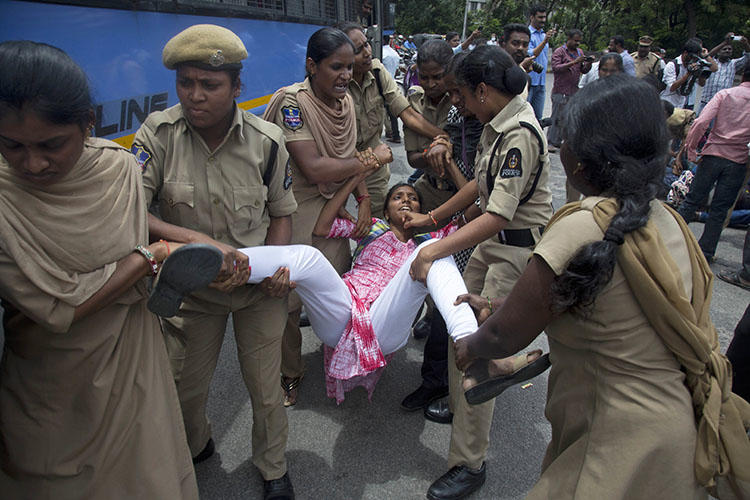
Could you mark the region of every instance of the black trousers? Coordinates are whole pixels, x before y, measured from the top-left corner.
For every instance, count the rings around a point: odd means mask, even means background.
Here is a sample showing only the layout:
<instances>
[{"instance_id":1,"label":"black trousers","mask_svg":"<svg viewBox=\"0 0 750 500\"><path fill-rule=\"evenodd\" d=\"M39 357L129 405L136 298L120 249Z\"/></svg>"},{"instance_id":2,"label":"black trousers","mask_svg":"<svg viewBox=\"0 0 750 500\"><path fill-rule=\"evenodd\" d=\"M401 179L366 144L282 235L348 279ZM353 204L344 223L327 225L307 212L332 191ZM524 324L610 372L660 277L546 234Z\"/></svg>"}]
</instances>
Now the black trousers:
<instances>
[{"instance_id":1,"label":"black trousers","mask_svg":"<svg viewBox=\"0 0 750 500\"><path fill-rule=\"evenodd\" d=\"M732 340L727 351L727 355L732 365L733 378L732 383L732 391L750 403L750 303L736 327Z\"/></svg>"},{"instance_id":2,"label":"black trousers","mask_svg":"<svg viewBox=\"0 0 750 500\"><path fill-rule=\"evenodd\" d=\"M421 373L423 380L422 385L428 388L448 387L448 348L452 348L449 344L449 337L446 325L444 320L436 308L433 311L430 333L425 343L423 355L423 363L421 369Z\"/></svg>"}]
</instances>

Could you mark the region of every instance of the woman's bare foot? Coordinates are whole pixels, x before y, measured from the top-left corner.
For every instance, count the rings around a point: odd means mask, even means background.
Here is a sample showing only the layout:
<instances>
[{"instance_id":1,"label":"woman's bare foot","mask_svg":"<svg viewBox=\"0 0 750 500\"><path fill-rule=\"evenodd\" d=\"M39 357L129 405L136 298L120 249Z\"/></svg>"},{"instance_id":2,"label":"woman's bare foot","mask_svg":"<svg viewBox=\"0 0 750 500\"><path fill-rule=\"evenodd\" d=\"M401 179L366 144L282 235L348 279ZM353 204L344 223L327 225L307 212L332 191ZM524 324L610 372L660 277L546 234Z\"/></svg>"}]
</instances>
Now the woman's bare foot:
<instances>
[{"instance_id":1,"label":"woman's bare foot","mask_svg":"<svg viewBox=\"0 0 750 500\"><path fill-rule=\"evenodd\" d=\"M527 366L543 355L541 350L535 350L522 355L499 359L489 360L478 360L472 364L466 372L463 381L463 388L465 392L478 384L477 383L481 382L489 378L495 378L504 375L509 375Z\"/></svg>"}]
</instances>

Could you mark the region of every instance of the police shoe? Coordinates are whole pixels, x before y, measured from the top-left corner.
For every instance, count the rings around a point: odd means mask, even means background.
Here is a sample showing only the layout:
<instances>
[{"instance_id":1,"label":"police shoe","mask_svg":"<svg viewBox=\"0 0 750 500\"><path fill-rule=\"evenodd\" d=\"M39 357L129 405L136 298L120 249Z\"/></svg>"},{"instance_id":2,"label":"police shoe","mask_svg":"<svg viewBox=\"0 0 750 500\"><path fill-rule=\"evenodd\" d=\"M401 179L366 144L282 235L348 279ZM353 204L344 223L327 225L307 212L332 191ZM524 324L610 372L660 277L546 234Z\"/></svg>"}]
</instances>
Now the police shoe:
<instances>
[{"instance_id":1,"label":"police shoe","mask_svg":"<svg viewBox=\"0 0 750 500\"><path fill-rule=\"evenodd\" d=\"M441 399L433 402L424 408L424 417L428 420L442 424L451 424L453 419L453 414L450 410L448 399Z\"/></svg>"},{"instance_id":2,"label":"police shoe","mask_svg":"<svg viewBox=\"0 0 750 500\"><path fill-rule=\"evenodd\" d=\"M264 500L294 500L295 496L291 481L287 472L280 478L272 480L264 480Z\"/></svg>"},{"instance_id":3,"label":"police shoe","mask_svg":"<svg viewBox=\"0 0 750 500\"><path fill-rule=\"evenodd\" d=\"M479 470L473 470L464 465L459 466L455 466L442 476L432 483L427 493L427 498L431 500L453 500L462 499L481 488L486 479L486 466L484 462Z\"/></svg>"},{"instance_id":4,"label":"police shoe","mask_svg":"<svg viewBox=\"0 0 750 500\"><path fill-rule=\"evenodd\" d=\"M447 386L443 386L434 388L429 388L421 385L418 389L406 396L401 403L401 408L407 411L415 411L424 408L432 402L448 395L449 391Z\"/></svg>"}]
</instances>

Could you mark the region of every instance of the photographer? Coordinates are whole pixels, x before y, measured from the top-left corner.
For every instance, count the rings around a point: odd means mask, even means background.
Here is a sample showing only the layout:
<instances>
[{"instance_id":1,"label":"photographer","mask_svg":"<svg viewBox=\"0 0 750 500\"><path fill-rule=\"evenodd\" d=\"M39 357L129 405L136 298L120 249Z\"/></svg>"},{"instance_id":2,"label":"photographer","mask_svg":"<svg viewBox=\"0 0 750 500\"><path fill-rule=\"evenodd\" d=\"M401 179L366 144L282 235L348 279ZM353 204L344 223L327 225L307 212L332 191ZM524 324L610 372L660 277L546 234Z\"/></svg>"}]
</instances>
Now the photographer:
<instances>
[{"instance_id":1,"label":"photographer","mask_svg":"<svg viewBox=\"0 0 750 500\"><path fill-rule=\"evenodd\" d=\"M736 36L731 32L725 36L724 40L709 52L709 56L717 56L717 61L718 71L712 73L705 83L701 96L700 105L696 112L700 112L717 92L726 88L731 88L734 84L735 74L744 71L744 69L750 59L750 44L746 37L740 35ZM743 52L742 57L732 59L733 51L733 41L742 46Z\"/></svg>"},{"instance_id":2,"label":"photographer","mask_svg":"<svg viewBox=\"0 0 750 500\"><path fill-rule=\"evenodd\" d=\"M661 98L670 102L677 108L693 109L695 101L695 82L703 83L710 74L718 69L716 62L708 55L708 51L702 48L699 42L695 38L687 41L683 48L681 55L673 60L668 62L664 70L663 81L667 87L661 94Z\"/></svg>"}]
</instances>

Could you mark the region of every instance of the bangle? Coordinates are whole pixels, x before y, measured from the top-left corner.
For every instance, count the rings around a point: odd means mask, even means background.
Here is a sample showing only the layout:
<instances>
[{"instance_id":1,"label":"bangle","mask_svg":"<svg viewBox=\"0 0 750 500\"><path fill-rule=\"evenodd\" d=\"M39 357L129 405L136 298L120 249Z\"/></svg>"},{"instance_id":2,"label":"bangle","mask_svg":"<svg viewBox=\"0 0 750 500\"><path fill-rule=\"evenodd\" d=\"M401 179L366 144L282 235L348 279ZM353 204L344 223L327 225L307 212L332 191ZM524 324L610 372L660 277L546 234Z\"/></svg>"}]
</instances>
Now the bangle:
<instances>
[{"instance_id":1,"label":"bangle","mask_svg":"<svg viewBox=\"0 0 750 500\"><path fill-rule=\"evenodd\" d=\"M428 211L428 215L436 227L438 226L438 222L432 213L432 211Z\"/></svg>"},{"instance_id":2,"label":"bangle","mask_svg":"<svg viewBox=\"0 0 750 500\"><path fill-rule=\"evenodd\" d=\"M493 311L493 306L490 298L488 295L487 299L490 312L491 314Z\"/></svg>"},{"instance_id":3,"label":"bangle","mask_svg":"<svg viewBox=\"0 0 750 500\"><path fill-rule=\"evenodd\" d=\"M461 217L464 224L464 225L469 223L468 222L465 216L465 213L462 213Z\"/></svg>"},{"instance_id":4,"label":"bangle","mask_svg":"<svg viewBox=\"0 0 750 500\"><path fill-rule=\"evenodd\" d=\"M359 205L364 199L369 198L371 198L369 194L364 194L360 196L355 196L356 201Z\"/></svg>"},{"instance_id":5,"label":"bangle","mask_svg":"<svg viewBox=\"0 0 750 500\"><path fill-rule=\"evenodd\" d=\"M134 252L140 253L147 261L151 268L151 272L154 277L158 274L158 264L156 260L154 255L148 249L143 246L139 244L135 247Z\"/></svg>"},{"instance_id":6,"label":"bangle","mask_svg":"<svg viewBox=\"0 0 750 500\"><path fill-rule=\"evenodd\" d=\"M171 252L170 249L169 243L166 240L160 239L159 242L164 243L166 247L167 251L167 256L169 256Z\"/></svg>"}]
</instances>

